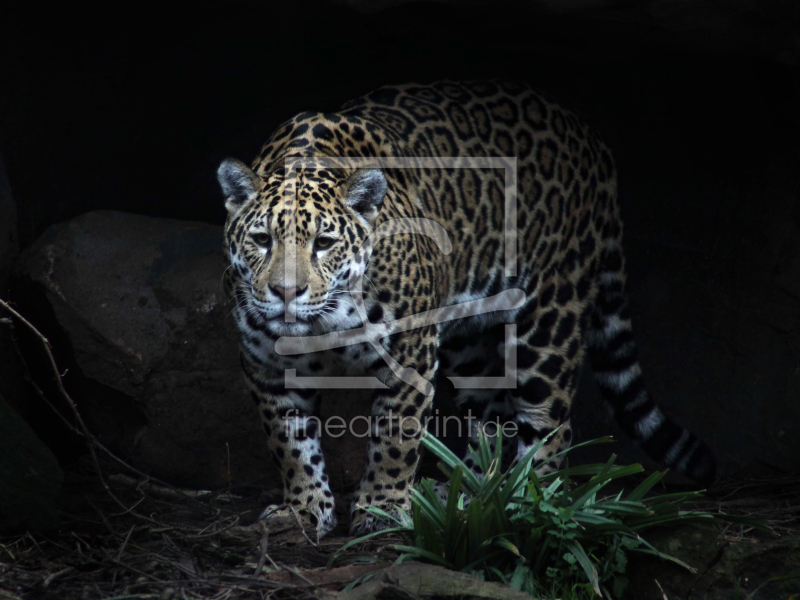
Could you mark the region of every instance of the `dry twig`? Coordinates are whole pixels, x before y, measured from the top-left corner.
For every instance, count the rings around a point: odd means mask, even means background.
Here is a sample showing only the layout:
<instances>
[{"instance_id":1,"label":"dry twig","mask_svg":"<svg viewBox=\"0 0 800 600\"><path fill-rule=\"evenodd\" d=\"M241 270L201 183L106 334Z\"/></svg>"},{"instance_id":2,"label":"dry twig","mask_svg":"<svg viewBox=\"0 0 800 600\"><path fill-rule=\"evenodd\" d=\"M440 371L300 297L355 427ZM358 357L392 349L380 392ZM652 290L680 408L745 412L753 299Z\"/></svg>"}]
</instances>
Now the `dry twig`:
<instances>
[{"instance_id":1,"label":"dry twig","mask_svg":"<svg viewBox=\"0 0 800 600\"><path fill-rule=\"evenodd\" d=\"M136 468L117 456L94 437L82 418L75 402L64 387L62 378L66 373L62 374L58 368L49 341L41 332L16 310L0 298L0 307L4 308L34 336L40 343L45 352L50 370L59 392L69 408L78 426L71 424L52 403L43 391L30 376L30 371L25 360L17 346L17 351L28 372L30 382L37 393L71 431L86 440L87 447L90 453L94 469L106 492L125 512L129 512L138 518L154 522L151 518L137 513L120 501L107 484L98 460L96 450L100 450L107 456L131 472L135 473L145 480L153 480L160 486L161 490L169 490L176 494L191 500L197 500L192 494L152 477ZM11 319L0 319L3 324L12 324Z\"/></svg>"}]
</instances>

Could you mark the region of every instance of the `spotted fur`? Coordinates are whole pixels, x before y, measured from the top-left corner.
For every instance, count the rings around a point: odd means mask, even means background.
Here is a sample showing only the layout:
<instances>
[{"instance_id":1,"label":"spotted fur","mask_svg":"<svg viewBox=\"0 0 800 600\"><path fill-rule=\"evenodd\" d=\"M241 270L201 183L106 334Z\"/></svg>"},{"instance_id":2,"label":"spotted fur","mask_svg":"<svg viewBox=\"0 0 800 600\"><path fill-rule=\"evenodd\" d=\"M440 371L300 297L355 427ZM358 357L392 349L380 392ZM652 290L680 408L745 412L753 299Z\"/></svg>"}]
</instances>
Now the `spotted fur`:
<instances>
[{"instance_id":1,"label":"spotted fur","mask_svg":"<svg viewBox=\"0 0 800 600\"><path fill-rule=\"evenodd\" d=\"M505 324L516 324L517 387L503 390L459 389L455 400L460 409L485 421L511 419L518 427L510 457L523 455L536 441L557 430L536 455L539 473L558 468L557 452L571 444L570 407L587 349L598 384L624 430L654 458L704 483L714 476L714 456L702 441L667 418L644 388L625 297L625 276L615 166L607 146L575 115L524 85L488 82L388 86L352 102L335 113L303 112L279 127L250 167L229 158L218 170L228 212L224 241L230 264L225 279L241 334L241 358L248 386L259 411L271 453L282 474L285 505L265 510L267 516L294 510L324 536L337 522L320 442L317 390L287 387L285 369L294 369L298 377L370 373L386 385L374 393L371 412L377 424L368 443L368 464L352 503L350 532L360 534L381 527L364 508L374 505L390 512L409 508L409 491L420 456L420 433L385 418L389 413L423 419L431 414L433 385L440 370L443 376L502 375L506 349ZM376 326L422 312L487 297L512 289L524 291L524 302L516 308L407 330L383 338L377 349L365 343L308 354L285 355L275 352L278 337L315 335L361 327L363 314ZM286 168L286 157L517 157L517 262L513 276L504 274L504 173L497 169L411 169L340 166ZM399 228L366 256L361 248L371 233L401 217L430 219L442 225L453 247L447 256L433 235L418 235ZM384 353L428 382L427 390L400 380L380 355ZM363 276L366 284L357 294L350 294L350 283ZM286 271L287 260L296 266L294 273Z\"/></svg>"}]
</instances>

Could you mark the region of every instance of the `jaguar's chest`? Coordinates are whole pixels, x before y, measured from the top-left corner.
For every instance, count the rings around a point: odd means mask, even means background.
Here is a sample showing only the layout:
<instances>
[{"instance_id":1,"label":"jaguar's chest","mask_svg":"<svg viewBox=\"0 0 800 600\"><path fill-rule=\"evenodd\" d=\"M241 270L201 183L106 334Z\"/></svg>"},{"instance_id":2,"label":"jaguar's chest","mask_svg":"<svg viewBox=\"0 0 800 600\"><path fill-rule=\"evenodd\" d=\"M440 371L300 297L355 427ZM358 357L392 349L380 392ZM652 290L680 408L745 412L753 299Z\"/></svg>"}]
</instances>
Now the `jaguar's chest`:
<instances>
[{"instance_id":1,"label":"jaguar's chest","mask_svg":"<svg viewBox=\"0 0 800 600\"><path fill-rule=\"evenodd\" d=\"M363 373L379 359L379 354L370 343L361 341L354 336L338 336L334 334L312 334L300 336L283 336L273 337L263 330L240 323L241 341L242 349L258 363L270 370L279 371L294 370L297 376L314 377L333 375L343 376ZM379 342L383 345L388 345L385 338Z\"/></svg>"}]
</instances>

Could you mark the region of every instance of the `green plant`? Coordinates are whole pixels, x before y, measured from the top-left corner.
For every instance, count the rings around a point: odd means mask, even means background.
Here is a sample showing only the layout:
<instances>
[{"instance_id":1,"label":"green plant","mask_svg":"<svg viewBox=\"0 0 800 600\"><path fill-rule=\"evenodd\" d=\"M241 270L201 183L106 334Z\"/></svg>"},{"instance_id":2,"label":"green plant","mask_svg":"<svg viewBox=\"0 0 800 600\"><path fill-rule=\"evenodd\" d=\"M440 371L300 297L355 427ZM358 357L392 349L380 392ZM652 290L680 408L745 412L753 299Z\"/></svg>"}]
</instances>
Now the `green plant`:
<instances>
[{"instance_id":1,"label":"green plant","mask_svg":"<svg viewBox=\"0 0 800 600\"><path fill-rule=\"evenodd\" d=\"M445 503L435 493L433 481L424 479L412 489L412 514L391 515L377 508L368 509L387 522L389 528L349 542L343 549L383 533L400 533L405 542L395 548L403 553L397 561L417 559L472 574L486 580L499 581L533 595L542 593L564 598L619 597L628 583L625 573L628 552L649 553L691 569L686 563L657 550L639 534L650 527L693 521L736 520L744 519L682 508L687 502L698 498L696 491L647 496L665 473L653 473L626 495L600 496L609 482L643 471L641 465L617 466L613 455L607 463L570 468L568 462L562 470L539 477L531 464L535 453L547 440L541 441L504 473L500 468L501 440L492 445L485 435L478 436L478 448L470 451L484 474L478 477L455 455L435 437L426 434L422 443L441 460L439 467L451 482ZM574 447L611 441L603 437ZM574 481L573 477L587 477L586 481Z\"/></svg>"}]
</instances>

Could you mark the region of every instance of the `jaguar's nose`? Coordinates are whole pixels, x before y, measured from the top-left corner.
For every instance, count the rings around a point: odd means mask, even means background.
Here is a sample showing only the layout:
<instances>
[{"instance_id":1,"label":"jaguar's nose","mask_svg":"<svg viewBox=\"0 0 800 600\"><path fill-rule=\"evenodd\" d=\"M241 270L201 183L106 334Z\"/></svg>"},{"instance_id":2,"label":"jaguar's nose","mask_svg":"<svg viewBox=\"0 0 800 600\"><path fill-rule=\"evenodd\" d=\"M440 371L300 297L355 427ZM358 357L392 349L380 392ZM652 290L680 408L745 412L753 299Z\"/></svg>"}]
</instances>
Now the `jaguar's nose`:
<instances>
[{"instance_id":1,"label":"jaguar's nose","mask_svg":"<svg viewBox=\"0 0 800 600\"><path fill-rule=\"evenodd\" d=\"M306 291L308 286L299 289L297 286L287 287L269 285L271 291L283 299L284 303L288 303L295 299Z\"/></svg>"}]
</instances>

